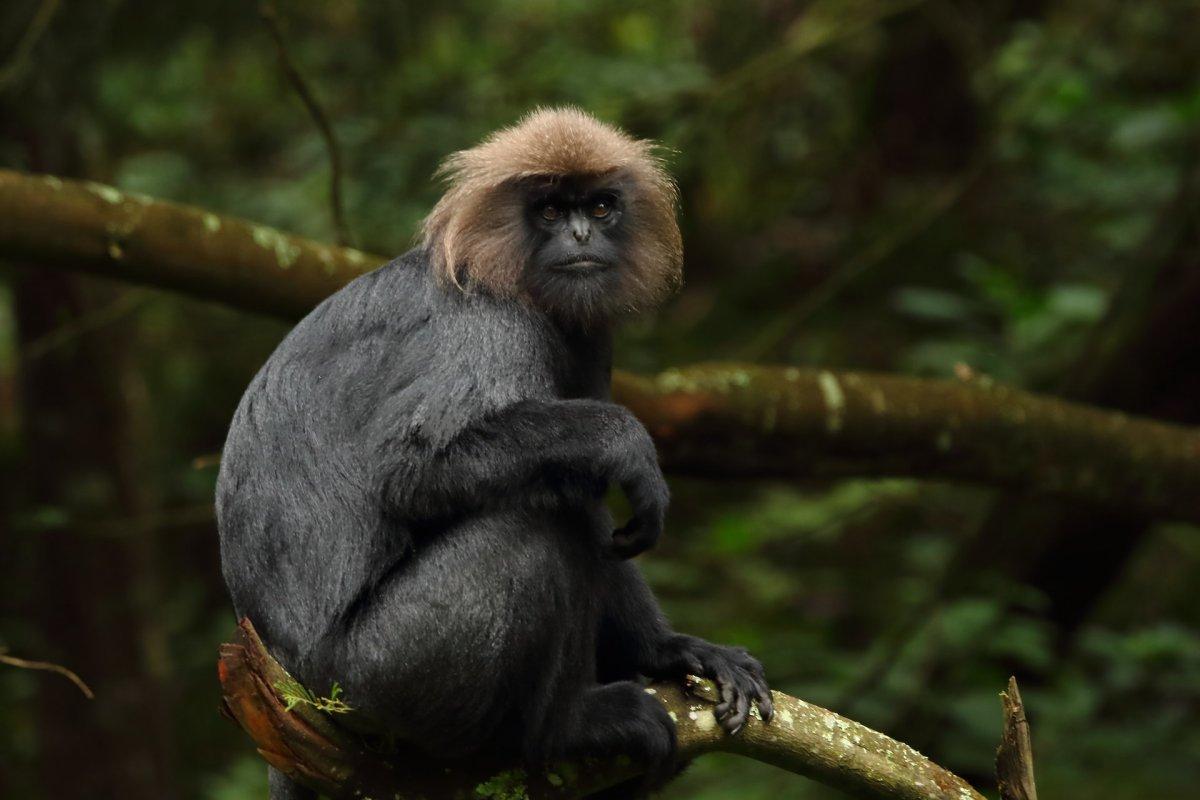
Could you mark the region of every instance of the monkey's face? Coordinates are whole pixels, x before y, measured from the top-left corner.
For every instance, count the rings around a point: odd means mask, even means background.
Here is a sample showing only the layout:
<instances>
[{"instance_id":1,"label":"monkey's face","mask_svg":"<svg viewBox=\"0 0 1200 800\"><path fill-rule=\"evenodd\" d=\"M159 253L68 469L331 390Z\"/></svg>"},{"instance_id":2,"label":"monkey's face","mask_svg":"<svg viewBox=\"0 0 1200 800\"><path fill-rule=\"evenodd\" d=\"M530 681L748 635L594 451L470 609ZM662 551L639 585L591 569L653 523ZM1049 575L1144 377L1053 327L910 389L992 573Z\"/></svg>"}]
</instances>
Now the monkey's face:
<instances>
[{"instance_id":1,"label":"monkey's face","mask_svg":"<svg viewBox=\"0 0 1200 800\"><path fill-rule=\"evenodd\" d=\"M600 325L611 316L653 307L680 283L683 247L676 219L677 190L649 141L635 139L575 108L535 110L514 126L500 130L475 147L450 154L439 171L448 180L448 189L422 224L422 238L433 272L449 287L529 302L564 321Z\"/></svg>"},{"instance_id":2,"label":"monkey's face","mask_svg":"<svg viewBox=\"0 0 1200 800\"><path fill-rule=\"evenodd\" d=\"M521 279L524 289L537 305L555 315L587 323L607 318L627 304L627 272L630 266L626 257L630 226L623 188L619 180L568 178L533 183L525 187L525 223L531 240L530 257Z\"/></svg>"}]
</instances>

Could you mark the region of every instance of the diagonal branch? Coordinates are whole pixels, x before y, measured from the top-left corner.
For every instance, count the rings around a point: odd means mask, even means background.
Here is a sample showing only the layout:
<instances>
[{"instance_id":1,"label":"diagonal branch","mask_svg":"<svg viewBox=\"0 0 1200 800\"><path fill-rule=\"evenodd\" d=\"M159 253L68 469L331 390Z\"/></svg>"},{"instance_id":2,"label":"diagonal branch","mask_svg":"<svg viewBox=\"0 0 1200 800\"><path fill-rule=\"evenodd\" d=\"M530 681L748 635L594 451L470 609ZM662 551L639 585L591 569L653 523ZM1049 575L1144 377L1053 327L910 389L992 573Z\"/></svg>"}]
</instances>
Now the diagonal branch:
<instances>
[{"instance_id":1,"label":"diagonal branch","mask_svg":"<svg viewBox=\"0 0 1200 800\"><path fill-rule=\"evenodd\" d=\"M580 797L637 776L638 770L626 759L557 764L540 771L502 763L436 761L426 756L385 756L311 706L298 705L289 713L277 687L291 678L269 654L248 620L241 621L234 642L221 646L218 670L223 689L224 711L251 736L264 759L290 777L334 798L386 797L404 799L458 797L564 800ZM732 752L771 764L865 798L881 800L984 800L964 780L936 765L906 745L834 713L774 691L776 718L769 726L754 716L736 737L727 736L717 723L712 710L717 699L711 683L701 681L682 687L658 682L649 688L676 719L680 759L690 759L710 752Z\"/></svg>"},{"instance_id":2,"label":"diagonal branch","mask_svg":"<svg viewBox=\"0 0 1200 800\"><path fill-rule=\"evenodd\" d=\"M340 147L331 123L310 85L292 59L278 11L273 2L262 2L259 8L259 15L269 29L275 43L280 67L288 81L297 94L322 136L330 162L330 208L332 221L338 244L344 246L352 242L345 213L342 190L343 164Z\"/></svg>"},{"instance_id":3,"label":"diagonal branch","mask_svg":"<svg viewBox=\"0 0 1200 800\"><path fill-rule=\"evenodd\" d=\"M0 67L0 92L5 91L22 77L30 65L30 58L53 21L60 5L60 0L43 0L12 52L6 63Z\"/></svg>"},{"instance_id":4,"label":"diagonal branch","mask_svg":"<svg viewBox=\"0 0 1200 800\"><path fill-rule=\"evenodd\" d=\"M986 379L939 381L885 375L732 365L703 365L647 377L616 373L613 393L645 422L657 440L665 465L676 473L723 477L829 478L854 475L899 476L977 482L1139 510L1157 517L1200 522L1200 430L1143 419L995 385ZM0 257L36 267L55 266L175 290L249 310L296 318L360 273L384 263L382 258L356 250L330 246L203 210L123 193L111 187L0 170Z\"/></svg>"}]
</instances>

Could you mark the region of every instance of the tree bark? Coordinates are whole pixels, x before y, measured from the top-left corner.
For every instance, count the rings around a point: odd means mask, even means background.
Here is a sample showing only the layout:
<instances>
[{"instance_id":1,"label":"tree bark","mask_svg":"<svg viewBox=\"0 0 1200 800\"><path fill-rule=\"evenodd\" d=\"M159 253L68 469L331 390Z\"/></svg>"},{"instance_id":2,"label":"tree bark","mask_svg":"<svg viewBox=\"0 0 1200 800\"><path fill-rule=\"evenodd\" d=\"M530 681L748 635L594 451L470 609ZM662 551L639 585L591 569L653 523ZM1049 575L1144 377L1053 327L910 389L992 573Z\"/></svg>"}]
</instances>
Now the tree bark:
<instances>
[{"instance_id":1,"label":"tree bark","mask_svg":"<svg viewBox=\"0 0 1200 800\"><path fill-rule=\"evenodd\" d=\"M714 365L667 371L651 379L618 374L613 385L617 399L633 408L656 437L666 465L677 472L721 477L786 478L885 475L972 481L1136 510L1157 517L1200 522L1200 431L1108 412L995 385L983 378L957 382L798 369ZM255 311L297 317L359 273L379 265L384 259L355 250L333 247L197 209L126 194L107 186L0 171L0 255L173 289Z\"/></svg>"},{"instance_id":2,"label":"tree bark","mask_svg":"<svg viewBox=\"0 0 1200 800\"><path fill-rule=\"evenodd\" d=\"M1001 800L1038 800L1034 772L1030 727L1015 677L1010 677L1006 691L1001 693L1004 721L1002 739L996 756L996 770Z\"/></svg>"}]
</instances>

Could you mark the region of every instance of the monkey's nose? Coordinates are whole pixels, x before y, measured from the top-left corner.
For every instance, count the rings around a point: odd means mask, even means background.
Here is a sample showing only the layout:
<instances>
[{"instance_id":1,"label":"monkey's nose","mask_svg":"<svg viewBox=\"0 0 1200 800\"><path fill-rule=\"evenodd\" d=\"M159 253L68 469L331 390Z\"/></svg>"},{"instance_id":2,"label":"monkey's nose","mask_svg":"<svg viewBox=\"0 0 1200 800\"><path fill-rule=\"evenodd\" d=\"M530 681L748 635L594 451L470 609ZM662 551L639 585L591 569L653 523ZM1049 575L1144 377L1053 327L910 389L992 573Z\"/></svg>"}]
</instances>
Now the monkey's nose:
<instances>
[{"instance_id":1,"label":"monkey's nose","mask_svg":"<svg viewBox=\"0 0 1200 800\"><path fill-rule=\"evenodd\" d=\"M571 227L573 236L579 243L585 243L590 240L591 230L591 226L584 220L577 219L572 221Z\"/></svg>"}]
</instances>

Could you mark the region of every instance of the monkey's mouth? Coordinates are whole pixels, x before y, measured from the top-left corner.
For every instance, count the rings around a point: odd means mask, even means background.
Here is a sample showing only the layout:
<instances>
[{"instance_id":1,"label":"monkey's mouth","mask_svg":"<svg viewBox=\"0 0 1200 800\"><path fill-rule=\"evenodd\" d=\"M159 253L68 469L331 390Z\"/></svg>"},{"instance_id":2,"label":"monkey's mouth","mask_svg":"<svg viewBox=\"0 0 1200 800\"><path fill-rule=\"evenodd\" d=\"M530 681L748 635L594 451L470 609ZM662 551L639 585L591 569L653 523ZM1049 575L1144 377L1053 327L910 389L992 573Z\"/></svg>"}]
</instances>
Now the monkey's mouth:
<instances>
[{"instance_id":1,"label":"monkey's mouth","mask_svg":"<svg viewBox=\"0 0 1200 800\"><path fill-rule=\"evenodd\" d=\"M610 262L590 256L578 256L552 265L553 270L561 272L580 274L603 271L613 267Z\"/></svg>"}]
</instances>

